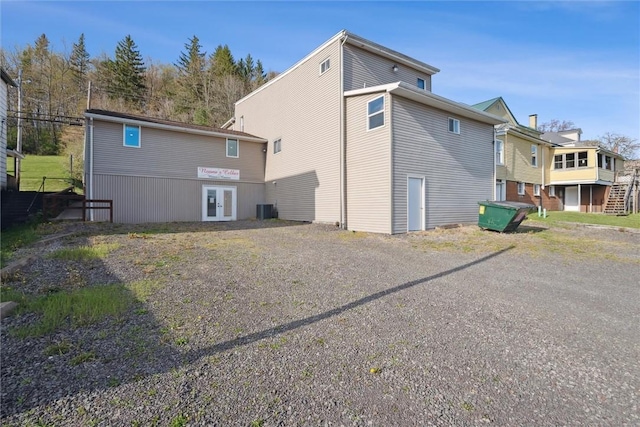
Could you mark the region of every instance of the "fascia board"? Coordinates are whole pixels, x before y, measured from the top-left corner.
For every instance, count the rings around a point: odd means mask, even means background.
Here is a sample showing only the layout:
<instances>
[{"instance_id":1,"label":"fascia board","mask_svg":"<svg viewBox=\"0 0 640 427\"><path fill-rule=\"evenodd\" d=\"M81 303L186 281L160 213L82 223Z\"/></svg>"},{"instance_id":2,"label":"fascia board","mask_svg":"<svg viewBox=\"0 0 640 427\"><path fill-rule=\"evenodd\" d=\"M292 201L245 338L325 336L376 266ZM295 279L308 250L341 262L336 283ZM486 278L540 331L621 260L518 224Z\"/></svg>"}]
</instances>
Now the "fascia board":
<instances>
[{"instance_id":1,"label":"fascia board","mask_svg":"<svg viewBox=\"0 0 640 427\"><path fill-rule=\"evenodd\" d=\"M146 121L127 118L109 116L92 113L85 113L85 117L97 120L115 123L128 124L150 128L160 129L191 134L210 136L224 138L236 139L249 142L267 143L266 139L219 132L203 130L171 125L155 123Z\"/></svg>"},{"instance_id":2,"label":"fascia board","mask_svg":"<svg viewBox=\"0 0 640 427\"><path fill-rule=\"evenodd\" d=\"M388 90L388 92L438 109L482 122L494 125L502 124L508 122L504 118L484 112L467 105L459 103L423 90L414 87L403 82L398 82L390 86L396 86Z\"/></svg>"}]
</instances>

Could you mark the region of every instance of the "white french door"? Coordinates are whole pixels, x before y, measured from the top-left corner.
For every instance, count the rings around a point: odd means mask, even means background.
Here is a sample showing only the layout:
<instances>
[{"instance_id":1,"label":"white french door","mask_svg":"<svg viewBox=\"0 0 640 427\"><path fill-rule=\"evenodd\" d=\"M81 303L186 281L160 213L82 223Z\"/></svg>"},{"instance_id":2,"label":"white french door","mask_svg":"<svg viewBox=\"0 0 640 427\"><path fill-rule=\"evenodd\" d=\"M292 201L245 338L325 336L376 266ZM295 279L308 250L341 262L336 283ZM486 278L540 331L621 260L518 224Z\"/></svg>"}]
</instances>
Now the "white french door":
<instances>
[{"instance_id":1,"label":"white french door","mask_svg":"<svg viewBox=\"0 0 640 427\"><path fill-rule=\"evenodd\" d=\"M202 221L232 221L236 220L237 192L237 187L215 186L202 186Z\"/></svg>"}]
</instances>

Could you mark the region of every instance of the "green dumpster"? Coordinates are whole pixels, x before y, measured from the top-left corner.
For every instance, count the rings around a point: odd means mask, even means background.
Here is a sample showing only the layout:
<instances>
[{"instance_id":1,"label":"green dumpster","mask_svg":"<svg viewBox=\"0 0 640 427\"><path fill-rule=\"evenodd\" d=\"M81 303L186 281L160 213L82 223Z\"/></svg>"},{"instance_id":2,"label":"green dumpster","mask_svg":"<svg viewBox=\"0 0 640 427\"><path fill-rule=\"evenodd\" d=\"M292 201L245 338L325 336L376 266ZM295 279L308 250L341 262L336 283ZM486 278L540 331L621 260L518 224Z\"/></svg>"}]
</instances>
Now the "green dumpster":
<instances>
[{"instance_id":1,"label":"green dumpster","mask_svg":"<svg viewBox=\"0 0 640 427\"><path fill-rule=\"evenodd\" d=\"M518 202L500 201L479 201L479 213L478 226L482 228L501 232L514 231L526 217L527 213L533 211L536 207L535 205Z\"/></svg>"}]
</instances>

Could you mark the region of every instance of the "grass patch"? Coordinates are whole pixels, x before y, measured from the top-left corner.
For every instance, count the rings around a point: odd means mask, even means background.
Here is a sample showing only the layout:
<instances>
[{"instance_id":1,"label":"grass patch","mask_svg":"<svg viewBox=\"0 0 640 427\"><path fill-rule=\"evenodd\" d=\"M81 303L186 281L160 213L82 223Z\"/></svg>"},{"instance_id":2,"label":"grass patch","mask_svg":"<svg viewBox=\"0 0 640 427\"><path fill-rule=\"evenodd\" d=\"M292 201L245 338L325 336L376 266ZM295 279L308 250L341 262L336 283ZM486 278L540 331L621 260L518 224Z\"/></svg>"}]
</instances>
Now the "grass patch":
<instances>
[{"instance_id":1,"label":"grass patch","mask_svg":"<svg viewBox=\"0 0 640 427\"><path fill-rule=\"evenodd\" d=\"M27 155L21 162L20 191L39 191L43 177L48 177L46 178L44 191L58 191L63 190L71 186L69 178L69 158L66 156L47 156ZM10 160L7 164L7 173L15 176L14 165Z\"/></svg>"},{"instance_id":2,"label":"grass patch","mask_svg":"<svg viewBox=\"0 0 640 427\"><path fill-rule=\"evenodd\" d=\"M0 242L0 266L5 267L12 257L14 252L18 249L36 242L41 236L36 227L31 224L24 224L12 227L6 230L2 231Z\"/></svg>"},{"instance_id":3,"label":"grass patch","mask_svg":"<svg viewBox=\"0 0 640 427\"><path fill-rule=\"evenodd\" d=\"M6 302L11 301L16 302L19 306L28 303L28 297L23 293L19 291L12 288L2 286L4 287L0 287L0 302Z\"/></svg>"},{"instance_id":4,"label":"grass patch","mask_svg":"<svg viewBox=\"0 0 640 427\"><path fill-rule=\"evenodd\" d=\"M101 259L105 257L112 251L118 248L119 244L99 244L95 246L83 246L75 248L64 248L53 251L47 256L52 259L70 261L85 261Z\"/></svg>"},{"instance_id":5,"label":"grass patch","mask_svg":"<svg viewBox=\"0 0 640 427\"><path fill-rule=\"evenodd\" d=\"M527 217L529 221L542 223L548 225L557 225L563 222L568 222L588 224L603 225L618 227L633 228L640 228L640 214L635 214L624 216L617 216L600 214L559 211L552 211L547 213L547 218L539 217L535 214L531 214Z\"/></svg>"},{"instance_id":6,"label":"grass patch","mask_svg":"<svg viewBox=\"0 0 640 427\"><path fill-rule=\"evenodd\" d=\"M95 353L93 352L84 352L74 357L70 360L71 365L76 366L89 361L95 360Z\"/></svg>"},{"instance_id":7,"label":"grass patch","mask_svg":"<svg viewBox=\"0 0 640 427\"><path fill-rule=\"evenodd\" d=\"M126 285L126 287L136 299L142 302L146 302L151 295L152 295L163 286L161 282L154 280L141 280L133 282Z\"/></svg>"},{"instance_id":8,"label":"grass patch","mask_svg":"<svg viewBox=\"0 0 640 427\"><path fill-rule=\"evenodd\" d=\"M118 317L125 313L133 301L133 296L123 285L107 285L80 289L69 292L61 292L32 299L25 304L23 311L37 313L40 317L35 324L14 329L12 333L18 337L41 336L51 333L68 325L76 327L96 323L109 316Z\"/></svg>"}]
</instances>

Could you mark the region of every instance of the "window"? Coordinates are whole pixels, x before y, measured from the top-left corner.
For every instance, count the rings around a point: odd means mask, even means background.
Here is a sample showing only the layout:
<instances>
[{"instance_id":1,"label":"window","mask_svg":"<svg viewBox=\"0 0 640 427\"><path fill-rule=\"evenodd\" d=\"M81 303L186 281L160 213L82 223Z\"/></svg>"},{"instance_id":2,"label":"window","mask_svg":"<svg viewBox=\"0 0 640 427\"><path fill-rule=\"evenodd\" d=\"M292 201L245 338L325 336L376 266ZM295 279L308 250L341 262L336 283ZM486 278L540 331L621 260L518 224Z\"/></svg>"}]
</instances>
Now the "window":
<instances>
[{"instance_id":1,"label":"window","mask_svg":"<svg viewBox=\"0 0 640 427\"><path fill-rule=\"evenodd\" d=\"M275 142L273 143L274 147L274 154L276 154L280 152L281 150L281 140L280 138L273 141Z\"/></svg>"},{"instance_id":2,"label":"window","mask_svg":"<svg viewBox=\"0 0 640 427\"><path fill-rule=\"evenodd\" d=\"M565 167L568 168L575 168L575 153L569 153L565 154Z\"/></svg>"},{"instance_id":3,"label":"window","mask_svg":"<svg viewBox=\"0 0 640 427\"><path fill-rule=\"evenodd\" d=\"M505 189L506 185L504 180L496 180L495 200L498 201L504 201L505 199L506 193Z\"/></svg>"},{"instance_id":4,"label":"window","mask_svg":"<svg viewBox=\"0 0 640 427\"><path fill-rule=\"evenodd\" d=\"M532 144L531 147L531 166L536 167L538 166L537 160L538 156L538 146L534 144Z\"/></svg>"},{"instance_id":5,"label":"window","mask_svg":"<svg viewBox=\"0 0 640 427\"><path fill-rule=\"evenodd\" d=\"M555 186L549 186L548 189L549 197L556 197L555 188Z\"/></svg>"},{"instance_id":6,"label":"window","mask_svg":"<svg viewBox=\"0 0 640 427\"><path fill-rule=\"evenodd\" d=\"M328 58L320 64L320 75L324 74L324 73L330 69L330 59Z\"/></svg>"},{"instance_id":7,"label":"window","mask_svg":"<svg viewBox=\"0 0 640 427\"><path fill-rule=\"evenodd\" d=\"M598 154L598 167L601 168L609 170L614 170L614 159L610 156L606 156L603 154Z\"/></svg>"},{"instance_id":8,"label":"window","mask_svg":"<svg viewBox=\"0 0 640 427\"><path fill-rule=\"evenodd\" d=\"M584 151L584 152L562 154L554 156L554 168L557 169L569 168L584 167L588 166L588 152ZM600 157L598 158L599 166L602 161Z\"/></svg>"},{"instance_id":9,"label":"window","mask_svg":"<svg viewBox=\"0 0 640 427\"><path fill-rule=\"evenodd\" d=\"M417 78L417 87L424 90L426 86L425 85L425 80L421 78Z\"/></svg>"},{"instance_id":10,"label":"window","mask_svg":"<svg viewBox=\"0 0 640 427\"><path fill-rule=\"evenodd\" d=\"M541 194L541 185L539 184L534 184L533 188L534 196L540 196Z\"/></svg>"},{"instance_id":11,"label":"window","mask_svg":"<svg viewBox=\"0 0 640 427\"><path fill-rule=\"evenodd\" d=\"M555 155L554 158L554 169L562 169L564 165L563 159L563 155Z\"/></svg>"},{"instance_id":12,"label":"window","mask_svg":"<svg viewBox=\"0 0 640 427\"><path fill-rule=\"evenodd\" d=\"M503 165L504 163L504 144L502 140L496 140L495 149L496 149L496 153L495 154L496 158L495 160L497 165Z\"/></svg>"},{"instance_id":13,"label":"window","mask_svg":"<svg viewBox=\"0 0 640 427\"><path fill-rule=\"evenodd\" d=\"M237 158L239 157L239 153L238 140L234 139L227 139L226 148L226 156L229 157Z\"/></svg>"},{"instance_id":14,"label":"window","mask_svg":"<svg viewBox=\"0 0 640 427\"><path fill-rule=\"evenodd\" d=\"M448 120L448 131L457 134L461 133L460 132L460 122L458 119L450 118Z\"/></svg>"},{"instance_id":15,"label":"window","mask_svg":"<svg viewBox=\"0 0 640 427\"><path fill-rule=\"evenodd\" d=\"M141 144L141 131L140 126L127 125L125 124L123 128L123 146L128 147L140 148Z\"/></svg>"},{"instance_id":16,"label":"window","mask_svg":"<svg viewBox=\"0 0 640 427\"><path fill-rule=\"evenodd\" d=\"M517 185L517 189L518 195L524 195L525 193L525 183L523 182L518 182Z\"/></svg>"},{"instance_id":17,"label":"window","mask_svg":"<svg viewBox=\"0 0 640 427\"><path fill-rule=\"evenodd\" d=\"M374 129L380 127L384 125L384 96L382 96L368 102L368 130Z\"/></svg>"},{"instance_id":18,"label":"window","mask_svg":"<svg viewBox=\"0 0 640 427\"><path fill-rule=\"evenodd\" d=\"M587 167L588 165L588 153L586 152L579 152L578 155L578 167Z\"/></svg>"}]
</instances>

